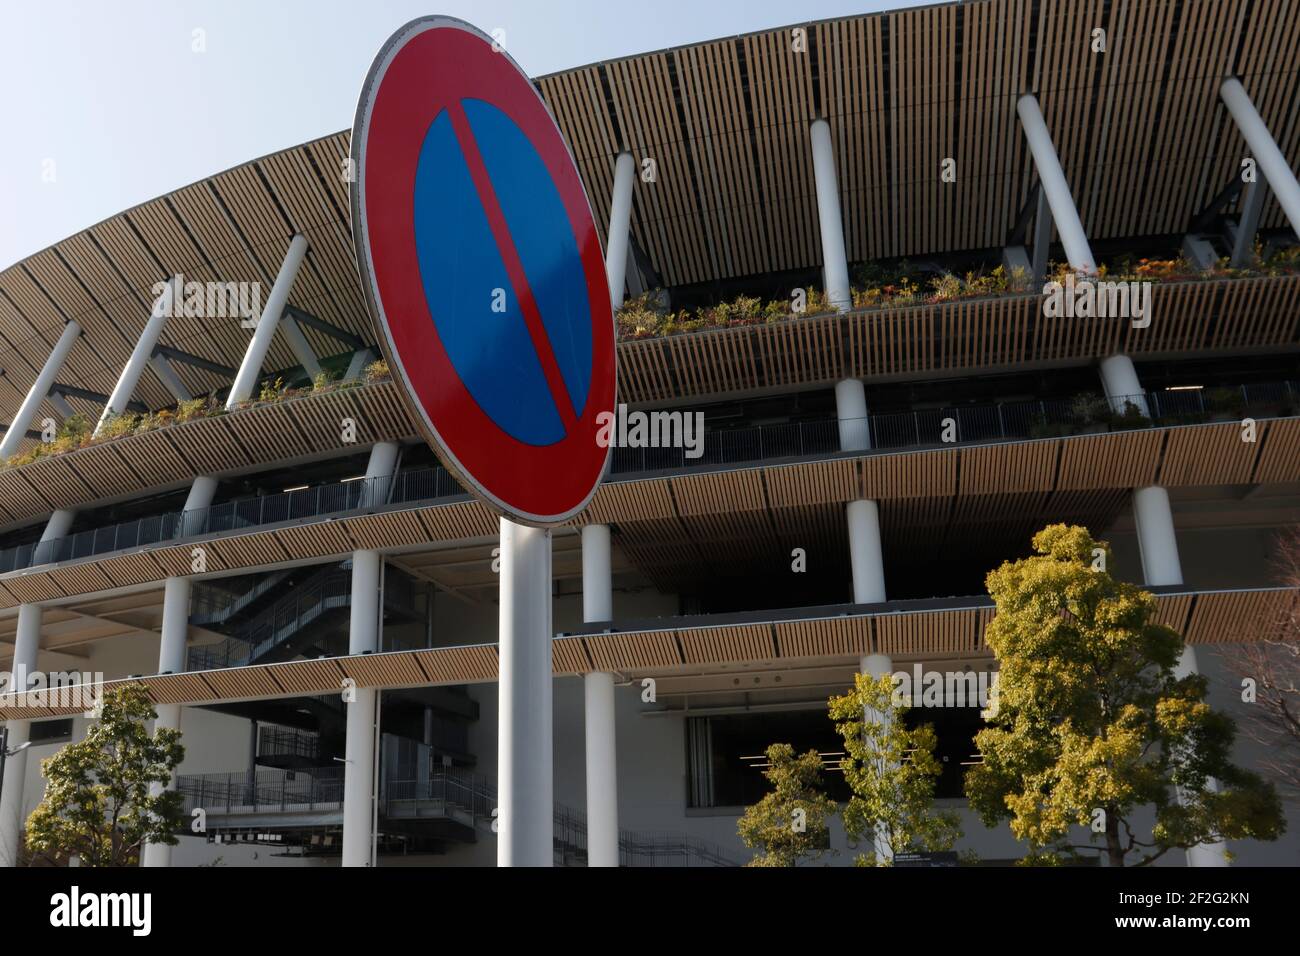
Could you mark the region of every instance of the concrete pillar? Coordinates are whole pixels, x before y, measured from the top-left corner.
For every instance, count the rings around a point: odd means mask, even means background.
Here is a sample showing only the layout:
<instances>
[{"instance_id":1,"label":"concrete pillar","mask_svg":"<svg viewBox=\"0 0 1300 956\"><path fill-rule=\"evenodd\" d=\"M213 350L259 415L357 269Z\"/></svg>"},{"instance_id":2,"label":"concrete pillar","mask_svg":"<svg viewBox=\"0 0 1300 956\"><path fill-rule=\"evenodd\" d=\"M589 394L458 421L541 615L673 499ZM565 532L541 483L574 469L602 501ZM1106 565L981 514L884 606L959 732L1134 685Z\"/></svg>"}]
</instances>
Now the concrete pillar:
<instances>
[{"instance_id":1,"label":"concrete pillar","mask_svg":"<svg viewBox=\"0 0 1300 956\"><path fill-rule=\"evenodd\" d=\"M874 679L893 673L892 658L888 655L876 653L865 656L860 660L860 673ZM877 857L882 860L892 860L893 853L883 824L877 823L874 846ZM893 714L868 708L864 712L864 723L879 723L887 727L891 721ZM877 758L877 772L883 773L885 769L883 758Z\"/></svg>"},{"instance_id":2,"label":"concrete pillar","mask_svg":"<svg viewBox=\"0 0 1300 956\"><path fill-rule=\"evenodd\" d=\"M51 392L47 395L48 400L55 410L65 421L75 415L76 411L64 396L63 394L56 390Z\"/></svg>"},{"instance_id":3,"label":"concrete pillar","mask_svg":"<svg viewBox=\"0 0 1300 956\"><path fill-rule=\"evenodd\" d=\"M373 809L372 800L378 694L374 688L353 688L355 699L347 704L344 785L342 866L370 866L373 838ZM373 653L379 649L380 629L380 596L382 561L377 551L358 551L353 553L352 600L350 611L349 654Z\"/></svg>"},{"instance_id":4,"label":"concrete pillar","mask_svg":"<svg viewBox=\"0 0 1300 956\"><path fill-rule=\"evenodd\" d=\"M606 247L606 270L612 308L616 311L622 304L626 282L626 272L629 254L630 216L635 175L635 162L630 153L624 152L617 157Z\"/></svg>"},{"instance_id":5,"label":"concrete pillar","mask_svg":"<svg viewBox=\"0 0 1300 956\"><path fill-rule=\"evenodd\" d=\"M853 451L868 450L870 446L870 431L864 386L860 380L850 378L839 381L836 385L835 391L840 447L841 451Z\"/></svg>"},{"instance_id":6,"label":"concrete pillar","mask_svg":"<svg viewBox=\"0 0 1300 956\"><path fill-rule=\"evenodd\" d=\"M187 648L192 579L185 577L170 577L165 579L158 670L158 674L181 673L187 671ZM217 487L217 480L209 476L195 476L182 513L196 514L209 507ZM156 706L155 729L181 730L182 712L180 705L160 704ZM163 844L146 844L141 855L141 864L146 867L168 867L171 860L171 847ZM156 795L162 792L163 786L151 783L151 794ZM174 779L169 787L174 787Z\"/></svg>"},{"instance_id":7,"label":"concrete pillar","mask_svg":"<svg viewBox=\"0 0 1300 956\"><path fill-rule=\"evenodd\" d=\"M285 307L294 281L308 246L306 238L296 234L291 241L283 263L266 300L244 357L238 370L226 403L227 410L250 398L261 372L262 365Z\"/></svg>"},{"instance_id":8,"label":"concrete pillar","mask_svg":"<svg viewBox=\"0 0 1300 956\"><path fill-rule=\"evenodd\" d=\"M1220 95L1239 130L1249 146L1259 169L1264 175L1294 231L1300 236L1300 184L1282 152L1239 80L1234 77L1225 80L1220 87Z\"/></svg>"},{"instance_id":9,"label":"concrete pillar","mask_svg":"<svg viewBox=\"0 0 1300 956\"><path fill-rule=\"evenodd\" d=\"M1134 514L1145 580L1149 586L1182 585L1183 580L1168 493L1162 486L1151 486L1134 491ZM1227 866L1226 845L1222 842L1195 846L1187 851L1188 866ZM1185 644L1180 658L1174 669L1174 675L1179 679L1198 672L1194 648ZM1217 790L1217 783L1212 778L1208 783L1209 790Z\"/></svg>"},{"instance_id":10,"label":"concrete pillar","mask_svg":"<svg viewBox=\"0 0 1300 956\"><path fill-rule=\"evenodd\" d=\"M500 650L498 780L498 866L553 867L553 770L551 562L551 536L549 530L523 526L501 518L501 544L499 627Z\"/></svg>"},{"instance_id":11,"label":"concrete pillar","mask_svg":"<svg viewBox=\"0 0 1300 956\"><path fill-rule=\"evenodd\" d=\"M863 499L850 502L846 510L848 524L854 603L865 604L887 601L877 502Z\"/></svg>"},{"instance_id":12,"label":"concrete pillar","mask_svg":"<svg viewBox=\"0 0 1300 956\"><path fill-rule=\"evenodd\" d=\"M16 867L23 843L25 822L23 810L24 788L27 764L27 751L24 747L5 760L2 790L0 794L0 867ZM15 688L29 686L28 677L37 667L41 627L42 609L36 605L22 605L19 609L12 666ZM10 720L7 724L8 732L6 742L8 750L14 751L28 742L30 734L30 720Z\"/></svg>"},{"instance_id":13,"label":"concrete pillar","mask_svg":"<svg viewBox=\"0 0 1300 956\"><path fill-rule=\"evenodd\" d=\"M1116 354L1101 360L1100 369L1104 391L1113 410L1120 413L1124 412L1126 403L1131 403L1137 406L1143 416L1150 417L1150 412L1146 396L1137 375L1131 359L1125 354Z\"/></svg>"},{"instance_id":14,"label":"concrete pillar","mask_svg":"<svg viewBox=\"0 0 1300 956\"><path fill-rule=\"evenodd\" d=\"M615 678L612 673L594 672L584 675L586 786L588 866L618 867L619 859ZM588 525L582 528L583 602L584 622L612 620L612 564L610 530L607 525Z\"/></svg>"},{"instance_id":15,"label":"concrete pillar","mask_svg":"<svg viewBox=\"0 0 1300 956\"><path fill-rule=\"evenodd\" d=\"M177 291L177 277L167 282L152 307L151 314L137 342L110 395L93 433L98 436L112 419L122 414L128 407L140 378L149 362L168 318L172 315Z\"/></svg>"},{"instance_id":16,"label":"concrete pillar","mask_svg":"<svg viewBox=\"0 0 1300 956\"><path fill-rule=\"evenodd\" d=\"M394 442L380 442L372 446L367 465L360 506L367 507L382 505L389 500L391 488L391 480L396 469L400 445Z\"/></svg>"},{"instance_id":17,"label":"concrete pillar","mask_svg":"<svg viewBox=\"0 0 1300 956\"><path fill-rule=\"evenodd\" d=\"M1193 867L1226 867L1230 865L1227 856L1227 844L1221 840L1212 843L1200 844L1187 850L1187 865ZM1174 676L1179 679L1199 673L1195 649L1189 645L1185 645L1174 670ZM1218 789L1217 781L1211 778L1206 785L1209 790L1214 791Z\"/></svg>"},{"instance_id":18,"label":"concrete pillar","mask_svg":"<svg viewBox=\"0 0 1300 956\"><path fill-rule=\"evenodd\" d=\"M8 429L0 438L0 463L16 453L39 407L51 390L73 345L81 332L81 326L75 321L70 321L65 327L35 381L25 397Z\"/></svg>"},{"instance_id":19,"label":"concrete pillar","mask_svg":"<svg viewBox=\"0 0 1300 956\"><path fill-rule=\"evenodd\" d=\"M1024 94L1017 101L1017 111L1030 148L1038 175L1069 263L1078 274L1096 275L1097 267L1056 151L1036 97L1032 94Z\"/></svg>"},{"instance_id":20,"label":"concrete pillar","mask_svg":"<svg viewBox=\"0 0 1300 956\"><path fill-rule=\"evenodd\" d=\"M823 263L823 274L827 297L837 311L846 311L853 306L843 233L843 223L832 141L828 122L819 119L812 124L810 131Z\"/></svg>"}]
</instances>

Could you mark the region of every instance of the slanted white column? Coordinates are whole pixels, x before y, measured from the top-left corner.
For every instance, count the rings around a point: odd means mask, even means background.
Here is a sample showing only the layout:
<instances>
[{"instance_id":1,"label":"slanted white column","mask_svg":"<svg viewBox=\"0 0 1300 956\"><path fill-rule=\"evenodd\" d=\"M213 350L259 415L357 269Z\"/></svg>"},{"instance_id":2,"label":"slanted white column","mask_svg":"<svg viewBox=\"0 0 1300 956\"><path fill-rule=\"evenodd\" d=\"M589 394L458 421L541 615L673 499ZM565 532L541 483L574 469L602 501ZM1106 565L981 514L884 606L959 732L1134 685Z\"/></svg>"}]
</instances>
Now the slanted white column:
<instances>
[{"instance_id":1,"label":"slanted white column","mask_svg":"<svg viewBox=\"0 0 1300 956\"><path fill-rule=\"evenodd\" d=\"M1100 370L1104 391L1113 410L1120 413L1124 412L1126 401L1134 404L1140 411L1143 416L1151 417L1145 393L1138 378L1132 361L1126 354L1115 354L1104 359L1100 364Z\"/></svg>"},{"instance_id":2,"label":"slanted white column","mask_svg":"<svg viewBox=\"0 0 1300 956\"><path fill-rule=\"evenodd\" d=\"M1234 77L1225 80L1220 87L1220 95L1239 130L1249 146L1258 165L1284 212L1293 230L1300 236L1300 184L1286 159L1239 80Z\"/></svg>"},{"instance_id":3,"label":"slanted white column","mask_svg":"<svg viewBox=\"0 0 1300 956\"><path fill-rule=\"evenodd\" d=\"M284 260L259 317L250 342L232 385L226 406L228 410L242 402L248 400L261 373L262 365L282 315L299 268L307 250L307 239L301 235L295 235L291 241Z\"/></svg>"},{"instance_id":4,"label":"slanted white column","mask_svg":"<svg viewBox=\"0 0 1300 956\"><path fill-rule=\"evenodd\" d=\"M867 655L860 659L860 673L875 679L893 673L892 658L888 655L878 653ZM878 859L892 860L893 852L882 824L877 822L874 846ZM892 714L865 707L864 712L864 724L879 723L887 728L892 718ZM877 757L877 772L882 774L885 769L883 758Z\"/></svg>"},{"instance_id":5,"label":"slanted white column","mask_svg":"<svg viewBox=\"0 0 1300 956\"><path fill-rule=\"evenodd\" d=\"M635 163L631 153L623 152L617 157L606 247L606 270L612 308L617 311L623 301L629 252L630 218L635 171Z\"/></svg>"},{"instance_id":6,"label":"slanted white column","mask_svg":"<svg viewBox=\"0 0 1300 956\"><path fill-rule=\"evenodd\" d=\"M372 446L367 466L360 505L366 507L381 505L387 502L391 488L391 482L396 466L400 445L394 442L380 442Z\"/></svg>"},{"instance_id":7,"label":"slanted white column","mask_svg":"<svg viewBox=\"0 0 1300 956\"><path fill-rule=\"evenodd\" d=\"M296 320L290 316L286 316L281 320L280 328L295 356L299 361L307 375L313 379L321 373L321 367L310 345Z\"/></svg>"},{"instance_id":8,"label":"slanted white column","mask_svg":"<svg viewBox=\"0 0 1300 956\"><path fill-rule=\"evenodd\" d=\"M65 327L35 381L25 397L8 429L0 438L0 463L16 453L40 405L50 392L74 343L81 332L81 326L75 321L70 321Z\"/></svg>"},{"instance_id":9,"label":"slanted white column","mask_svg":"<svg viewBox=\"0 0 1300 956\"><path fill-rule=\"evenodd\" d=\"M851 292L843 233L843 225L833 147L828 122L818 119L812 125L810 131L823 263L824 282L828 299L837 310L845 311L852 307Z\"/></svg>"},{"instance_id":10,"label":"slanted white column","mask_svg":"<svg viewBox=\"0 0 1300 956\"><path fill-rule=\"evenodd\" d=\"M183 673L187 668L187 653L190 603L192 591L192 579L188 577L170 577L165 579L158 670L158 674ZM192 523L197 513L210 506L217 487L217 480L210 476L195 476L182 513L191 515ZM170 865L172 847L162 844L146 844L141 856L141 864L146 867L166 867ZM181 730L182 707L174 704L158 704L156 708L155 729L163 728ZM159 784L151 784L151 793L155 796L164 789ZM174 779L168 787L174 787Z\"/></svg>"},{"instance_id":11,"label":"slanted white column","mask_svg":"<svg viewBox=\"0 0 1300 956\"><path fill-rule=\"evenodd\" d=\"M1069 262L1078 274L1096 275L1097 267L1056 151L1036 97L1032 94L1024 94L1018 100L1017 109L1034 161L1036 170Z\"/></svg>"},{"instance_id":12,"label":"slanted white column","mask_svg":"<svg viewBox=\"0 0 1300 956\"><path fill-rule=\"evenodd\" d=\"M870 432L864 386L860 380L850 378L839 381L835 387L837 418L841 451L866 450L870 448Z\"/></svg>"},{"instance_id":13,"label":"slanted white column","mask_svg":"<svg viewBox=\"0 0 1300 956\"><path fill-rule=\"evenodd\" d=\"M588 866L615 867L619 865L615 679L613 673L593 672L584 675L586 788ZM583 614L585 622L612 620L612 563L610 528L606 525L591 524L582 528Z\"/></svg>"},{"instance_id":14,"label":"slanted white column","mask_svg":"<svg viewBox=\"0 0 1300 956\"><path fill-rule=\"evenodd\" d=\"M523 526L502 517L500 521L500 583L499 632L500 649L498 779L498 866L553 867L553 749L551 570L551 531Z\"/></svg>"},{"instance_id":15,"label":"slanted white column","mask_svg":"<svg viewBox=\"0 0 1300 956\"><path fill-rule=\"evenodd\" d=\"M56 390L50 392L47 398L55 410L65 421L75 415L76 411L67 400L62 393Z\"/></svg>"},{"instance_id":16,"label":"slanted white column","mask_svg":"<svg viewBox=\"0 0 1300 956\"><path fill-rule=\"evenodd\" d=\"M177 277L165 283L163 290L153 304L150 317L111 393L94 431L95 436L100 434L109 421L123 413L129 405L138 382L150 360L167 320L173 313L176 291Z\"/></svg>"}]
</instances>

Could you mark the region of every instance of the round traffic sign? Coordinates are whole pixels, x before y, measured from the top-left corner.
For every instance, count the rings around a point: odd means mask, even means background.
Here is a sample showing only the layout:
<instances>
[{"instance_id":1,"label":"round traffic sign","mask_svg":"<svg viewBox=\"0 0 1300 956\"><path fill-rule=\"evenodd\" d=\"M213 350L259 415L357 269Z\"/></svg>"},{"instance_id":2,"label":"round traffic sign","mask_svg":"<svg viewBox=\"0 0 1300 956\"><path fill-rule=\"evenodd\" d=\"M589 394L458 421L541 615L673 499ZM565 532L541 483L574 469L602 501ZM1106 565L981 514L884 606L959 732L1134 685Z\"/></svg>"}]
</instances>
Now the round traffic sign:
<instances>
[{"instance_id":1,"label":"round traffic sign","mask_svg":"<svg viewBox=\"0 0 1300 956\"><path fill-rule=\"evenodd\" d=\"M584 509L605 469L610 450L597 441L599 415L614 412L615 368L613 316L596 226L573 158L547 107L522 69L489 37L458 19L429 16L405 25L380 50L363 86L352 135L352 221L359 272L390 368L418 425L446 467L488 506L514 521L542 527L562 522Z\"/></svg>"}]
</instances>

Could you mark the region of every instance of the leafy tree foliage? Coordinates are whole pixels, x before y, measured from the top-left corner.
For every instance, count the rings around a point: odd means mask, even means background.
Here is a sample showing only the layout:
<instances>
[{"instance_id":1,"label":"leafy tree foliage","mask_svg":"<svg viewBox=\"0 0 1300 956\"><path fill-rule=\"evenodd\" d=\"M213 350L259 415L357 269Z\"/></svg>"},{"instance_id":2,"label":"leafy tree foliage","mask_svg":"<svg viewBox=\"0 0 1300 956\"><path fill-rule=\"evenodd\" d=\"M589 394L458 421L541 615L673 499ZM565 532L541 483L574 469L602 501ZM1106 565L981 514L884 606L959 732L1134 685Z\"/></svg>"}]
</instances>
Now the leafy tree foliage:
<instances>
[{"instance_id":1,"label":"leafy tree foliage","mask_svg":"<svg viewBox=\"0 0 1300 956\"><path fill-rule=\"evenodd\" d=\"M747 865L758 867L791 867L820 858L829 846L828 819L836 813L836 803L821 792L822 758L815 749L797 757L791 744L780 743L769 746L766 751L768 763L763 775L774 788L756 804L748 808L738 822L738 833L747 846L762 849Z\"/></svg>"},{"instance_id":2,"label":"leafy tree foliage","mask_svg":"<svg viewBox=\"0 0 1300 956\"><path fill-rule=\"evenodd\" d=\"M175 844L184 819L182 796L174 790L150 791L167 785L184 754L179 730L160 728L150 735L144 725L156 716L143 684L130 684L104 694L102 715L82 741L70 744L42 762L42 772L47 782L44 797L25 825L27 845L30 853L54 860L77 854L82 866L121 866L133 864L144 843Z\"/></svg>"},{"instance_id":3,"label":"leafy tree foliage","mask_svg":"<svg viewBox=\"0 0 1300 956\"><path fill-rule=\"evenodd\" d=\"M1146 865L1172 850L1230 838L1277 839L1285 825L1274 787L1229 760L1235 733L1233 721L1206 704L1207 680L1198 674L1177 678L1173 672L1184 646L1180 634L1156 622L1157 604L1153 596L1108 574L1110 551L1084 528L1056 524L1043 529L1032 540L1036 556L1004 564L987 576L987 587L998 608L985 636L1001 665L996 714L975 739L983 760L966 774L966 789L972 805L988 826L1007 818L1014 834L1032 847L1027 862L1067 862L1089 852L1105 853L1111 866ZM1155 820L1149 834L1135 828L1134 817L1142 808L1153 808ZM1093 832L1088 844L1069 844L1069 830L1077 824Z\"/></svg>"},{"instance_id":4,"label":"leafy tree foliage","mask_svg":"<svg viewBox=\"0 0 1300 956\"><path fill-rule=\"evenodd\" d=\"M857 858L858 865L890 865L897 854L912 851L949 851L961 834L958 814L933 810L935 788L943 767L934 755L937 734L929 723L909 729L903 719L909 706L895 697L891 675L874 678L858 673L854 691L830 700L830 714L843 738L847 755L841 765L853 794L844 811L844 824L850 842L867 841L871 848Z\"/></svg>"}]
</instances>

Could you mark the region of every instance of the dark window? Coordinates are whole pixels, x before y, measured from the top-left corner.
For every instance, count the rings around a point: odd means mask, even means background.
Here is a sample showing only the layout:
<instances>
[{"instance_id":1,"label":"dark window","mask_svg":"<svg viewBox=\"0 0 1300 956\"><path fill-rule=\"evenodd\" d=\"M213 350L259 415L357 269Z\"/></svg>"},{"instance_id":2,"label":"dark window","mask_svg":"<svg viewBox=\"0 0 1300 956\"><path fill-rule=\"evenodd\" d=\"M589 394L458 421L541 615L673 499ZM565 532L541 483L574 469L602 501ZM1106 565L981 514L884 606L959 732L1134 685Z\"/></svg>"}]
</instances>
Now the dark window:
<instances>
[{"instance_id":1,"label":"dark window","mask_svg":"<svg viewBox=\"0 0 1300 956\"><path fill-rule=\"evenodd\" d=\"M70 740L72 736L73 722L71 718L34 722L30 726L30 741L33 746L66 740Z\"/></svg>"},{"instance_id":2,"label":"dark window","mask_svg":"<svg viewBox=\"0 0 1300 956\"><path fill-rule=\"evenodd\" d=\"M964 798L964 770L975 759L974 735L984 726L979 707L915 707L908 711L904 719L910 728L929 722L934 728L937 740L934 754L944 767L934 794L940 798Z\"/></svg>"}]
</instances>

